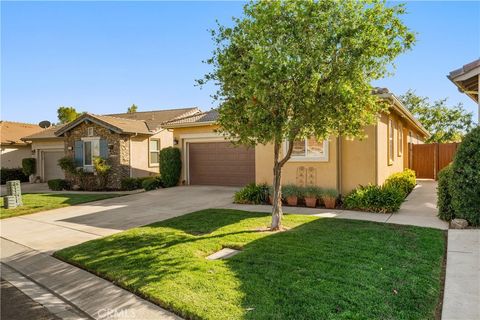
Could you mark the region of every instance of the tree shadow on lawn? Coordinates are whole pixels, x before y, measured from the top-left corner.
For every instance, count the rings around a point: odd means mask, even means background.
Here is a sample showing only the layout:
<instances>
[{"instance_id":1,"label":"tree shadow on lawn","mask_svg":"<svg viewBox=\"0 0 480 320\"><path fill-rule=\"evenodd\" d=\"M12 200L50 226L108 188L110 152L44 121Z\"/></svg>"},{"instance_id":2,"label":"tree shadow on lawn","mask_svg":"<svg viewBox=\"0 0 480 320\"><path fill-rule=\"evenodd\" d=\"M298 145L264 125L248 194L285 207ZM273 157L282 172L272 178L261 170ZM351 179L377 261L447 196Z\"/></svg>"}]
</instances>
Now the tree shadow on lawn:
<instances>
[{"instance_id":1,"label":"tree shadow on lawn","mask_svg":"<svg viewBox=\"0 0 480 320\"><path fill-rule=\"evenodd\" d=\"M257 232L252 228L269 221L269 214L224 210L204 210L80 245L82 250L64 249L59 255L85 267L186 318L309 319L334 319L357 318L382 319L433 319L440 292L440 278L444 245L442 232L437 230L340 219L319 219L295 215L285 217L285 222L294 226L290 231L277 233ZM204 258L223 247L241 248L242 252L226 260L211 261ZM251 219L256 219L253 225Z\"/></svg>"}]
</instances>

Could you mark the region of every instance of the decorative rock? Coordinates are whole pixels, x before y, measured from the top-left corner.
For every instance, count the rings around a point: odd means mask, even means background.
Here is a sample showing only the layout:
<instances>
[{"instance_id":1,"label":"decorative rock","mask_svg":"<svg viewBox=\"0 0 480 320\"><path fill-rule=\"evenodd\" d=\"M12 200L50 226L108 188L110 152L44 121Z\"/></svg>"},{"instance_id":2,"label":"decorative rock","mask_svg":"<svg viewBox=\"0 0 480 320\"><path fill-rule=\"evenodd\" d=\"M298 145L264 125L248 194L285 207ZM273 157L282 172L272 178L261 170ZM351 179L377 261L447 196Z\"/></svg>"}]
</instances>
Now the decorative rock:
<instances>
[{"instance_id":1,"label":"decorative rock","mask_svg":"<svg viewBox=\"0 0 480 320\"><path fill-rule=\"evenodd\" d=\"M72 186L72 190L76 191L80 190L80 185L76 184Z\"/></svg>"},{"instance_id":2,"label":"decorative rock","mask_svg":"<svg viewBox=\"0 0 480 320\"><path fill-rule=\"evenodd\" d=\"M456 218L458 219L453 219L450 223L450 228L453 229L464 229L468 226L468 222L467 221L463 219L460 219Z\"/></svg>"},{"instance_id":3,"label":"decorative rock","mask_svg":"<svg viewBox=\"0 0 480 320\"><path fill-rule=\"evenodd\" d=\"M225 259L229 258L239 253L241 251L229 248L224 248L212 254L207 257L208 260L212 260Z\"/></svg>"}]
</instances>

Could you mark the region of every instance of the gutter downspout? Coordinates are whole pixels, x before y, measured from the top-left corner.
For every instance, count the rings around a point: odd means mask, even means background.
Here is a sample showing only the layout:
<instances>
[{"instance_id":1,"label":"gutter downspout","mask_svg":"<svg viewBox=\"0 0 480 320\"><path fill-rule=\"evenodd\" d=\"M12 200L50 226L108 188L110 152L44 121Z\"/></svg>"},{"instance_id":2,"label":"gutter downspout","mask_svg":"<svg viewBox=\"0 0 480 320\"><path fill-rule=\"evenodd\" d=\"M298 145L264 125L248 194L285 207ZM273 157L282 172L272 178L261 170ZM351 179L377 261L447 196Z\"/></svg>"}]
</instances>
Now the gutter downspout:
<instances>
[{"instance_id":1,"label":"gutter downspout","mask_svg":"<svg viewBox=\"0 0 480 320\"><path fill-rule=\"evenodd\" d=\"M139 134L136 132L135 131L134 135L130 136L129 141L129 177L132 178L133 178L132 158L132 138L136 137Z\"/></svg>"},{"instance_id":2,"label":"gutter downspout","mask_svg":"<svg viewBox=\"0 0 480 320\"><path fill-rule=\"evenodd\" d=\"M343 137L339 136L337 138L337 164L337 190L340 195L342 195L343 188L342 185L342 154L341 150L342 146L342 138Z\"/></svg>"},{"instance_id":3,"label":"gutter downspout","mask_svg":"<svg viewBox=\"0 0 480 320\"><path fill-rule=\"evenodd\" d=\"M375 184L377 185L379 184L378 171L378 136L379 136L378 132L379 128L378 127L378 123L379 119L377 119L377 123L375 125L375 148L374 153L375 159L374 163L375 177Z\"/></svg>"}]
</instances>

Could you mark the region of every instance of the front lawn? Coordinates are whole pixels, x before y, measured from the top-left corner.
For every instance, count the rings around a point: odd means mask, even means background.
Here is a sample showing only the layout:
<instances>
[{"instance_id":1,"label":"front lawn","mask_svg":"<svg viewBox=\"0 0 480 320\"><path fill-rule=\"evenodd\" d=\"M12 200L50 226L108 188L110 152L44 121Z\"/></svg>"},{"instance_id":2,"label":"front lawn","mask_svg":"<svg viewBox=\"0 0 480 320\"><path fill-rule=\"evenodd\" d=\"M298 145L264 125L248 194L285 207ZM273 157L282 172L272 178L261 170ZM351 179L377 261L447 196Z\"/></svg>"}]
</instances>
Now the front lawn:
<instances>
[{"instance_id":1,"label":"front lawn","mask_svg":"<svg viewBox=\"0 0 480 320\"><path fill-rule=\"evenodd\" d=\"M23 202L23 206L10 209L3 209L3 197L0 201L1 208L0 211L0 219L1 219L43 211L63 207L99 200L120 196L118 194L24 194L22 196Z\"/></svg>"},{"instance_id":2,"label":"front lawn","mask_svg":"<svg viewBox=\"0 0 480 320\"><path fill-rule=\"evenodd\" d=\"M322 218L299 215L286 215L283 224L291 230L277 233L257 231L270 223L269 214L220 209L209 209L138 228L61 250L56 256L106 278L186 318L197 319L436 319L442 287L441 281L445 242L443 230L360 221ZM241 253L226 260L208 260L204 258L223 247L242 249Z\"/></svg>"}]
</instances>

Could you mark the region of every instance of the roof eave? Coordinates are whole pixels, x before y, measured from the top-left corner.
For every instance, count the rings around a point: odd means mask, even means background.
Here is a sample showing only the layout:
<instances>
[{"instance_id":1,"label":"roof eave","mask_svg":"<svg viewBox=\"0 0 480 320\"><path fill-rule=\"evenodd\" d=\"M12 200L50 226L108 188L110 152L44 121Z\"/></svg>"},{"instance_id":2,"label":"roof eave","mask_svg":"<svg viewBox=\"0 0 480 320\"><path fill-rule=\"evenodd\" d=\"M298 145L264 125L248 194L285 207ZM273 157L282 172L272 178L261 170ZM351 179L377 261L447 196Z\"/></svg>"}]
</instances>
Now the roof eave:
<instances>
[{"instance_id":1,"label":"roof eave","mask_svg":"<svg viewBox=\"0 0 480 320\"><path fill-rule=\"evenodd\" d=\"M409 110L405 108L401 102L394 94L389 92L390 93L383 93L378 95L379 97L390 100L392 101L394 106L397 111L409 120L411 124L413 124L415 128L424 134L426 138L428 138L432 135L423 126L413 115Z\"/></svg>"},{"instance_id":2,"label":"roof eave","mask_svg":"<svg viewBox=\"0 0 480 320\"><path fill-rule=\"evenodd\" d=\"M202 126L215 125L216 123L216 121L206 121L204 122L196 122L188 123L170 124L163 124L162 127L165 128L169 129L173 128L177 128L196 127Z\"/></svg>"}]
</instances>

